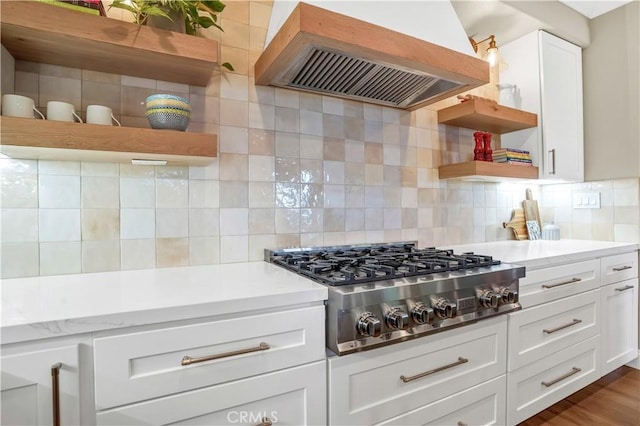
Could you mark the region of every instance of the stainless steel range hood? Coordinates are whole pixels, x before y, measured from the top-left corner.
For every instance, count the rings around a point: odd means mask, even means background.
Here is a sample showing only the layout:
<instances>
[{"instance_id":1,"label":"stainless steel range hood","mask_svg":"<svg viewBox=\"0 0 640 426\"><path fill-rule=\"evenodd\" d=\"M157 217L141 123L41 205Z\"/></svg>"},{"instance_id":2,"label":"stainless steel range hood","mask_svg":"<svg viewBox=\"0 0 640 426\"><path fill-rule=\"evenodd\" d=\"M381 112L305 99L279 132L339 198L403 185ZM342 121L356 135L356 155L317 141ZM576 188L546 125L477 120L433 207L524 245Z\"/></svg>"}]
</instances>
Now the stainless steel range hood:
<instances>
[{"instance_id":1,"label":"stainless steel range hood","mask_svg":"<svg viewBox=\"0 0 640 426\"><path fill-rule=\"evenodd\" d=\"M301 2L297 4L286 20L272 36L266 48L255 65L256 84L277 86L335 96L404 109L416 109L490 82L488 62L468 54L384 27L333 11ZM400 5L396 5L388 13L392 14L399 13ZM353 8L366 7L366 3L346 2L355 4Z\"/></svg>"}]
</instances>

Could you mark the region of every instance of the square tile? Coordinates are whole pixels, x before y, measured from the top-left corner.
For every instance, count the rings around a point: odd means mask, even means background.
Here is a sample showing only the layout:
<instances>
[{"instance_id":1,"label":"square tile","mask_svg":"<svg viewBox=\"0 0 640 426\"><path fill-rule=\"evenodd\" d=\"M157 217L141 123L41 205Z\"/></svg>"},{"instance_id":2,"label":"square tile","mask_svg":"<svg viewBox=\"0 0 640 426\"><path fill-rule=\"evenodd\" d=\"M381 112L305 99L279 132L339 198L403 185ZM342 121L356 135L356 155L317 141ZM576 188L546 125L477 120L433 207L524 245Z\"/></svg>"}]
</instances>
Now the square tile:
<instances>
[{"instance_id":1,"label":"square tile","mask_svg":"<svg viewBox=\"0 0 640 426\"><path fill-rule=\"evenodd\" d=\"M220 185L219 181L199 180L189 180L189 208L206 208L210 209L219 207Z\"/></svg>"},{"instance_id":2,"label":"square tile","mask_svg":"<svg viewBox=\"0 0 640 426\"><path fill-rule=\"evenodd\" d=\"M40 276L70 274L80 273L82 265L81 260L82 256L81 251L81 242L40 242Z\"/></svg>"},{"instance_id":3,"label":"square tile","mask_svg":"<svg viewBox=\"0 0 640 426\"><path fill-rule=\"evenodd\" d=\"M189 238L158 238L156 241L156 261L157 267L168 267L185 266L189 265Z\"/></svg>"},{"instance_id":4,"label":"square tile","mask_svg":"<svg viewBox=\"0 0 640 426\"><path fill-rule=\"evenodd\" d=\"M243 128L227 126L220 126L219 144L219 149L220 153L227 153L248 154L249 149L248 142L248 128Z\"/></svg>"},{"instance_id":5,"label":"square tile","mask_svg":"<svg viewBox=\"0 0 640 426\"><path fill-rule=\"evenodd\" d=\"M2 209L1 214L1 231L0 235L2 243L17 243L38 242L39 235L38 216L38 209Z\"/></svg>"},{"instance_id":6,"label":"square tile","mask_svg":"<svg viewBox=\"0 0 640 426\"><path fill-rule=\"evenodd\" d=\"M81 214L82 227L81 232L83 241L92 240L119 240L120 236L120 209L82 209Z\"/></svg>"},{"instance_id":7,"label":"square tile","mask_svg":"<svg viewBox=\"0 0 640 426\"><path fill-rule=\"evenodd\" d=\"M38 184L39 204L39 208L80 208L80 176L75 176L40 175Z\"/></svg>"},{"instance_id":8,"label":"square tile","mask_svg":"<svg viewBox=\"0 0 640 426\"><path fill-rule=\"evenodd\" d=\"M156 256L155 239L136 239L124 240L120 240L121 268L123 270L148 269L156 267Z\"/></svg>"},{"instance_id":9,"label":"square tile","mask_svg":"<svg viewBox=\"0 0 640 426\"><path fill-rule=\"evenodd\" d=\"M275 178L275 160L273 156L259 155L249 155L249 181L258 181L273 182Z\"/></svg>"},{"instance_id":10,"label":"square tile","mask_svg":"<svg viewBox=\"0 0 640 426\"><path fill-rule=\"evenodd\" d=\"M120 270L120 240L114 240L110 241L82 241L82 273L113 271Z\"/></svg>"},{"instance_id":11,"label":"square tile","mask_svg":"<svg viewBox=\"0 0 640 426\"><path fill-rule=\"evenodd\" d=\"M249 186L247 182L237 181L238 182L232 181L222 181L220 184L220 208L243 208L248 207L249 199Z\"/></svg>"},{"instance_id":12,"label":"square tile","mask_svg":"<svg viewBox=\"0 0 640 426\"><path fill-rule=\"evenodd\" d=\"M121 209L120 238L123 239L147 239L156 237L155 209Z\"/></svg>"},{"instance_id":13,"label":"square tile","mask_svg":"<svg viewBox=\"0 0 640 426\"><path fill-rule=\"evenodd\" d=\"M156 238L165 238L188 237L189 233L189 210L185 208L160 208L155 211L156 223Z\"/></svg>"},{"instance_id":14,"label":"square tile","mask_svg":"<svg viewBox=\"0 0 640 426\"><path fill-rule=\"evenodd\" d=\"M81 177L81 202L82 208L120 208L120 179L116 177L88 176Z\"/></svg>"},{"instance_id":15,"label":"square tile","mask_svg":"<svg viewBox=\"0 0 640 426\"><path fill-rule=\"evenodd\" d=\"M199 237L218 236L220 233L220 220L219 209L189 209L189 237Z\"/></svg>"},{"instance_id":16,"label":"square tile","mask_svg":"<svg viewBox=\"0 0 640 426\"><path fill-rule=\"evenodd\" d=\"M195 238L189 238L189 265L211 265L220 263L220 237L197 237Z\"/></svg>"},{"instance_id":17,"label":"square tile","mask_svg":"<svg viewBox=\"0 0 640 426\"><path fill-rule=\"evenodd\" d=\"M224 236L220 237L220 262L224 263L243 262L248 261L249 241L248 234L243 236Z\"/></svg>"},{"instance_id":18,"label":"square tile","mask_svg":"<svg viewBox=\"0 0 640 426\"><path fill-rule=\"evenodd\" d=\"M149 178L130 178L124 177L120 179L120 206L123 208L154 208L156 203L155 179Z\"/></svg>"},{"instance_id":19,"label":"square tile","mask_svg":"<svg viewBox=\"0 0 640 426\"><path fill-rule=\"evenodd\" d=\"M248 235L248 227L249 209L243 208L220 208L220 235L224 236L243 235Z\"/></svg>"},{"instance_id":20,"label":"square tile","mask_svg":"<svg viewBox=\"0 0 640 426\"><path fill-rule=\"evenodd\" d=\"M30 242L28 243L3 243L0 248L1 278L3 279L38 276L40 272L39 245L37 242Z\"/></svg>"},{"instance_id":21,"label":"square tile","mask_svg":"<svg viewBox=\"0 0 640 426\"><path fill-rule=\"evenodd\" d=\"M81 232L80 209L39 209L39 238L41 242L81 241Z\"/></svg>"},{"instance_id":22,"label":"square tile","mask_svg":"<svg viewBox=\"0 0 640 426\"><path fill-rule=\"evenodd\" d=\"M189 189L188 180L184 179L156 179L156 208L180 208L188 205L189 195Z\"/></svg>"}]
</instances>

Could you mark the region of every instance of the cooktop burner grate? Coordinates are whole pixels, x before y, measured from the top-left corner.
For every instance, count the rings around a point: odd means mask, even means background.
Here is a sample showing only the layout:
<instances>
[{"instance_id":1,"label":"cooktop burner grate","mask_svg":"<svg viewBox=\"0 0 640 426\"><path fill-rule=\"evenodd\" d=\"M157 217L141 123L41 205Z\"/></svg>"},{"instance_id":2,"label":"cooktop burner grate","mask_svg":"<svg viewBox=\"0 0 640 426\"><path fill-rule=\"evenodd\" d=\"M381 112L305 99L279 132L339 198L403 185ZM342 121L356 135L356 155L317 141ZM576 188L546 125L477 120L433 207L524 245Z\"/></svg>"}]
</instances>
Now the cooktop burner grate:
<instances>
[{"instance_id":1,"label":"cooktop burner grate","mask_svg":"<svg viewBox=\"0 0 640 426\"><path fill-rule=\"evenodd\" d=\"M286 268L309 277L317 281L333 286L354 284L413 276L418 276L500 264L500 261L493 260L491 256L479 255L471 253L454 254L452 250L443 250L432 247L420 249L412 243L382 244L359 247L310 249L278 250L269 252L270 261Z\"/></svg>"}]
</instances>

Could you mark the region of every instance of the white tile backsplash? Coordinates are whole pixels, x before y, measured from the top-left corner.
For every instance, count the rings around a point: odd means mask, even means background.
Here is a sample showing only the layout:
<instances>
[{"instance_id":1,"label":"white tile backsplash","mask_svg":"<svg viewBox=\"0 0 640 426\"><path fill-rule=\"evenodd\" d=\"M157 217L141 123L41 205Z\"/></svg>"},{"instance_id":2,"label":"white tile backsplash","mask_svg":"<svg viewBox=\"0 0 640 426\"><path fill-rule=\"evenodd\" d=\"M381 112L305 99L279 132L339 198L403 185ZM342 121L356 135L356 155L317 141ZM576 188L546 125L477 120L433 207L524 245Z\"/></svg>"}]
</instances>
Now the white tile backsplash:
<instances>
[{"instance_id":1,"label":"white tile backsplash","mask_svg":"<svg viewBox=\"0 0 640 426\"><path fill-rule=\"evenodd\" d=\"M121 209L120 238L124 240L129 239L141 239L156 238L155 209Z\"/></svg>"},{"instance_id":2,"label":"white tile backsplash","mask_svg":"<svg viewBox=\"0 0 640 426\"><path fill-rule=\"evenodd\" d=\"M1 239L2 243L14 243L39 242L39 222L37 209L2 209L0 213L1 215Z\"/></svg>"},{"instance_id":3,"label":"white tile backsplash","mask_svg":"<svg viewBox=\"0 0 640 426\"><path fill-rule=\"evenodd\" d=\"M39 240L42 242L81 241L81 230L80 209L39 209Z\"/></svg>"},{"instance_id":4,"label":"white tile backsplash","mask_svg":"<svg viewBox=\"0 0 640 426\"><path fill-rule=\"evenodd\" d=\"M82 270L82 264L81 241L73 242L40 242L40 275L56 275L80 273Z\"/></svg>"},{"instance_id":5,"label":"white tile backsplash","mask_svg":"<svg viewBox=\"0 0 640 426\"><path fill-rule=\"evenodd\" d=\"M74 176L41 175L40 174L38 184L39 206L41 209L54 208L80 208L80 176Z\"/></svg>"}]
</instances>

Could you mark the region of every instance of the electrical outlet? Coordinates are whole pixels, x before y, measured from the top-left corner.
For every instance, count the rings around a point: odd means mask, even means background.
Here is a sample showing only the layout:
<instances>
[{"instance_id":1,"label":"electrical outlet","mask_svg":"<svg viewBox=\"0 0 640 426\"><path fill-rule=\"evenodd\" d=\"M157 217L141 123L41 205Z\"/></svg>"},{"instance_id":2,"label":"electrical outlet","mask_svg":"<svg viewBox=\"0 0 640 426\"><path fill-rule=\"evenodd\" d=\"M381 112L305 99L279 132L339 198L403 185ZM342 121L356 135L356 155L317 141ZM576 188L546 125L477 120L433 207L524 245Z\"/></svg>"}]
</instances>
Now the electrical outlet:
<instances>
[{"instance_id":1,"label":"electrical outlet","mask_svg":"<svg viewBox=\"0 0 640 426\"><path fill-rule=\"evenodd\" d=\"M600 192L582 192L578 193L573 193L573 208L591 208L593 209L601 207L600 198Z\"/></svg>"}]
</instances>

